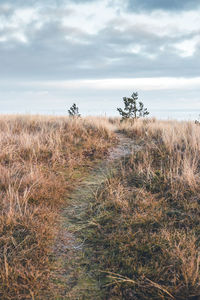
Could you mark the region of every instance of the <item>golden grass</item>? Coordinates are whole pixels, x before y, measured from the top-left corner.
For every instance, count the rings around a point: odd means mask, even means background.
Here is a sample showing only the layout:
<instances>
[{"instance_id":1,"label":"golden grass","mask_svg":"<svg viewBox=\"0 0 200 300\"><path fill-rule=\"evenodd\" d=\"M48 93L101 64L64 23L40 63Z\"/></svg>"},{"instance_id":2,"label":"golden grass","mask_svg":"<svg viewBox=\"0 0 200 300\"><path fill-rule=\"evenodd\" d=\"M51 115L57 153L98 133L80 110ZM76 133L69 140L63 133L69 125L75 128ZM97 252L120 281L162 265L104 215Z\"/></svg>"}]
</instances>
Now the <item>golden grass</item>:
<instances>
[{"instance_id":1,"label":"golden grass","mask_svg":"<svg viewBox=\"0 0 200 300\"><path fill-rule=\"evenodd\" d=\"M119 164L118 170L105 182L94 201L92 206L93 216L95 215L95 227L89 225L85 233L88 239L99 262L99 269L104 270L104 275L107 271L109 280L106 285L108 298L129 299L198 299L200 292L200 276L199 272L200 254L200 242L199 237L200 227L199 216L200 194L200 127L192 122L161 121L151 120L138 120L132 124L128 122L120 124L119 129L135 141L136 146L131 156ZM100 278L104 283L105 277L100 273Z\"/></svg>"},{"instance_id":2,"label":"golden grass","mask_svg":"<svg viewBox=\"0 0 200 300\"><path fill-rule=\"evenodd\" d=\"M129 136L137 136L141 139L145 140L147 147L146 151L143 155L143 161L145 169L149 170L149 176L154 175L154 171L152 167L152 163L149 155L149 151L159 154L159 170L161 174L170 184L173 189L174 193L176 193L181 189L189 188L191 190L195 190L200 181L199 159L200 149L200 128L195 123L189 122L164 121L148 122L138 120L133 126L132 130L130 126L127 132ZM167 167L164 166L167 159Z\"/></svg>"},{"instance_id":3,"label":"golden grass","mask_svg":"<svg viewBox=\"0 0 200 300\"><path fill-rule=\"evenodd\" d=\"M41 294L48 289L49 275L49 259L57 226L58 213L69 193L96 159L103 157L114 140L113 130L120 130L134 140L137 146L131 156L119 162L118 166L97 191L85 214L89 224L81 233L92 248L92 261L95 267L99 266L99 277L106 291L104 296L110 299L197 299L200 294L199 254L200 246L199 236L200 228L199 216L200 194L200 126L191 122L162 121L152 120L138 120L132 124L128 122L120 124L118 119L95 118L73 119L61 117L27 116L0 116L0 192L1 196L0 235L0 299L40 299Z\"/></svg>"},{"instance_id":4,"label":"golden grass","mask_svg":"<svg viewBox=\"0 0 200 300\"><path fill-rule=\"evenodd\" d=\"M107 152L108 147L113 143L113 134L111 130L111 124L106 119L71 119L62 117L28 116L0 116L0 191L1 199L0 206L1 210L0 221L0 299L39 299L40 291L48 288L49 268L48 258L51 251L51 246L54 238L58 211L63 202L67 192L73 187L77 168L86 168L94 159L103 157Z\"/></svg>"}]
</instances>

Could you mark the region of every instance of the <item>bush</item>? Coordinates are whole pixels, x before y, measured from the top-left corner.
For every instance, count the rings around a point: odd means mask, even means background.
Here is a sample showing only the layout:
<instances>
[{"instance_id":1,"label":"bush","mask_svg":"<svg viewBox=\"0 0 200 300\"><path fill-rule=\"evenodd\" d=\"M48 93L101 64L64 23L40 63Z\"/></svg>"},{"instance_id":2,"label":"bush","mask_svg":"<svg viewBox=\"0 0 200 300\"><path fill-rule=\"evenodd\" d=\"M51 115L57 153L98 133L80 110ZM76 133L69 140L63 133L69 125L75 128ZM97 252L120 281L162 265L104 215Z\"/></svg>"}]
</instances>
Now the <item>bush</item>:
<instances>
[{"instance_id":1,"label":"bush","mask_svg":"<svg viewBox=\"0 0 200 300\"><path fill-rule=\"evenodd\" d=\"M125 107L124 110L121 108L117 108L117 109L122 117L122 119L121 121L129 119L133 119L134 120L141 117L144 117L149 114L147 108L144 108L144 104L141 102L139 101L138 103L138 93L136 92L137 93L133 93L130 98L128 97L124 97L123 99Z\"/></svg>"},{"instance_id":2,"label":"bush","mask_svg":"<svg viewBox=\"0 0 200 300\"><path fill-rule=\"evenodd\" d=\"M73 104L68 111L69 116L74 117L79 117L82 115L79 113L79 109L75 103L73 103Z\"/></svg>"}]
</instances>

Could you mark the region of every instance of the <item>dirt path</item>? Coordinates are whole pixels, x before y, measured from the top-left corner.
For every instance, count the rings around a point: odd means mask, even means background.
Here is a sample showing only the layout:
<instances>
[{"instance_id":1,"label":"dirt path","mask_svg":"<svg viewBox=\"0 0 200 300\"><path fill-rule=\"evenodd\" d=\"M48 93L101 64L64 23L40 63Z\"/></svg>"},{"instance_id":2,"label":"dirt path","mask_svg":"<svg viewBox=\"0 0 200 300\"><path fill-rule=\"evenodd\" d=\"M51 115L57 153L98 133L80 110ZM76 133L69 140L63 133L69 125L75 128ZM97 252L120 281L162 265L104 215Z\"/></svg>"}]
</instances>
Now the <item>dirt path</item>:
<instances>
[{"instance_id":1,"label":"dirt path","mask_svg":"<svg viewBox=\"0 0 200 300\"><path fill-rule=\"evenodd\" d=\"M67 201L67 208L62 210L61 221L62 227L58 235L54 251L55 261L56 261L53 281L54 291L54 299L80 299L93 300L104 299L102 291L94 273L94 268L90 268L90 259L86 254L90 252L89 246L84 238L80 238L81 229L88 225L88 221L85 219L84 215L90 204L91 199L94 199L95 194L102 182L106 180L107 175L114 167L114 161L131 154L131 152L136 150L138 146L134 144L134 141L124 136L123 134L117 133L119 141L118 145L114 148L110 150L108 157L94 168L86 179L76 188Z\"/></svg>"}]
</instances>

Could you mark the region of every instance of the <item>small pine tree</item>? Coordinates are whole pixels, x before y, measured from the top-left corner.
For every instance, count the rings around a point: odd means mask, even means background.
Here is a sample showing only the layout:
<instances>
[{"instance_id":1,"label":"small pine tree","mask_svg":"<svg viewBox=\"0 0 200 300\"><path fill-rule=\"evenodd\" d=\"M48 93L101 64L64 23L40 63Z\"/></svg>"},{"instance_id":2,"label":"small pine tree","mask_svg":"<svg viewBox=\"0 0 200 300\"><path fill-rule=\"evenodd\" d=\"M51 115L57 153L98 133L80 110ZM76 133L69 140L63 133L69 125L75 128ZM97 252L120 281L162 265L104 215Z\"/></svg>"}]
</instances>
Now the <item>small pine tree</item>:
<instances>
[{"instance_id":1,"label":"small pine tree","mask_svg":"<svg viewBox=\"0 0 200 300\"><path fill-rule=\"evenodd\" d=\"M72 117L80 117L81 116L79 112L79 109L75 103L73 103L73 104L68 111L69 116Z\"/></svg>"},{"instance_id":2,"label":"small pine tree","mask_svg":"<svg viewBox=\"0 0 200 300\"><path fill-rule=\"evenodd\" d=\"M149 113L147 109L148 108L144 108L144 104L142 102L138 102L138 93L136 92L131 95L131 97L123 97L124 105L125 105L124 110L121 108L117 108L117 109L122 117L122 121L129 119L133 119L134 120L138 118L147 116Z\"/></svg>"}]
</instances>

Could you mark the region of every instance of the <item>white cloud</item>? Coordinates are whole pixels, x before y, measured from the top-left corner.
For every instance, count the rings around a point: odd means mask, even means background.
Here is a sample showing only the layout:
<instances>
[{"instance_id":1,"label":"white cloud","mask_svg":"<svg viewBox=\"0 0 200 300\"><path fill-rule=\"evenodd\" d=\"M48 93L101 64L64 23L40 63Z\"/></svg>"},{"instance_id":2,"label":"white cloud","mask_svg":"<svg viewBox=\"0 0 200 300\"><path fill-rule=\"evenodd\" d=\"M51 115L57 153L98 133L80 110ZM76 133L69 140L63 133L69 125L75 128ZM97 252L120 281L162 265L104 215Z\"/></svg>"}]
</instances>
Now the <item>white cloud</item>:
<instances>
[{"instance_id":1,"label":"white cloud","mask_svg":"<svg viewBox=\"0 0 200 300\"><path fill-rule=\"evenodd\" d=\"M129 46L128 45L127 49L125 48L128 53L138 54L139 53L142 51L142 46L138 44L133 45Z\"/></svg>"},{"instance_id":2,"label":"white cloud","mask_svg":"<svg viewBox=\"0 0 200 300\"><path fill-rule=\"evenodd\" d=\"M16 9L14 14L12 18L14 24L15 22L17 26L22 25L26 25L30 23L34 20L36 20L38 19L38 15L37 10L36 8L25 8L21 9Z\"/></svg>"},{"instance_id":3,"label":"white cloud","mask_svg":"<svg viewBox=\"0 0 200 300\"><path fill-rule=\"evenodd\" d=\"M183 57L188 57L193 56L196 50L198 45L200 42L200 36L196 36L196 37L182 41L178 43L174 44L175 49L179 50L178 54Z\"/></svg>"},{"instance_id":4,"label":"white cloud","mask_svg":"<svg viewBox=\"0 0 200 300\"><path fill-rule=\"evenodd\" d=\"M155 90L197 87L195 79L181 79L177 76L198 76L199 68L199 62L195 57L200 39L197 35L200 28L199 10L187 11L148 11L144 10L139 12L127 10L129 0L99 0L79 3L70 0L56 2L59 4L49 5L37 0L35 6L27 1L25 6L19 7L19 4L15 6L14 2L3 9L5 13L0 16L0 54L2 58L1 72L5 78L40 78L44 83L38 80L37 84L67 88L76 88L78 84L81 88L109 90L127 88L134 88L146 90ZM94 80L74 80L62 81L66 78L94 78ZM125 79L132 76L144 78ZM95 78L111 78L109 79L95 80ZM48 77L55 80L48 83ZM163 78L146 78L147 77L161 77ZM115 77L119 79L111 79Z\"/></svg>"},{"instance_id":5,"label":"white cloud","mask_svg":"<svg viewBox=\"0 0 200 300\"><path fill-rule=\"evenodd\" d=\"M125 31L132 26L132 28L137 30L137 28L143 29L143 31L150 32L160 37L167 36L172 38L175 37L181 37L179 36L190 34L197 31L200 26L199 10L195 10L193 11L186 11L180 12L178 11L175 13L160 11L146 12L144 11L139 13L131 11L133 12L122 11L120 16L115 16L117 21L115 24L115 28L121 31L121 32Z\"/></svg>"},{"instance_id":6,"label":"white cloud","mask_svg":"<svg viewBox=\"0 0 200 300\"><path fill-rule=\"evenodd\" d=\"M0 36L0 42L6 42L7 40L6 36Z\"/></svg>"},{"instance_id":7,"label":"white cloud","mask_svg":"<svg viewBox=\"0 0 200 300\"><path fill-rule=\"evenodd\" d=\"M0 29L5 31L4 35L6 38L5 42L13 38L13 33L16 38L19 37L19 41L24 42L29 39L27 28L31 23L31 30L40 30L44 24L55 22L59 23L65 27L69 27L81 30L87 34L96 35L102 30L107 27L112 27L117 30L122 34L128 30L133 30L133 41L134 39L134 33L139 30L156 36L161 38L165 36L171 38L183 38L187 35L194 34L200 27L199 10L187 11L182 12L178 11L173 13L164 11L142 12L127 11L128 0L117 0L113 1L109 0L98 0L93 2L76 3L72 1L68 1L67 4L63 3L56 7L45 7L45 5L35 6L30 7L13 9L13 13L9 16L1 16L0 21ZM179 41L175 47L184 48L192 47L192 45L188 46L186 41ZM77 37L67 35L67 38L75 42L79 43ZM192 50L186 50L186 52L183 51L183 56L189 56ZM129 50L134 53L138 53L138 49ZM149 57L151 58L152 53Z\"/></svg>"},{"instance_id":8,"label":"white cloud","mask_svg":"<svg viewBox=\"0 0 200 300\"><path fill-rule=\"evenodd\" d=\"M66 8L70 9L72 12L70 16L64 17L63 16L62 23L64 26L68 26L76 28L80 28L84 31L89 34L96 34L105 27L108 22L113 18L116 17L117 11L117 9L113 6L109 6L109 1L107 0L102 0L94 2L74 4L72 1L71 4L67 4Z\"/></svg>"},{"instance_id":9,"label":"white cloud","mask_svg":"<svg viewBox=\"0 0 200 300\"><path fill-rule=\"evenodd\" d=\"M26 86L39 87L45 89L70 89L75 90L78 86L80 90L81 89L102 90L141 90L145 91L168 90L187 90L197 88L199 88L200 84L200 77L190 78L182 78L164 77L159 78L116 78L110 79L88 80L81 80L55 81L57 80L51 81L35 81L20 83L19 81L19 85L26 87Z\"/></svg>"},{"instance_id":10,"label":"white cloud","mask_svg":"<svg viewBox=\"0 0 200 300\"><path fill-rule=\"evenodd\" d=\"M18 9L14 10L12 14L9 16L3 16L3 14L0 18L0 28L1 30L4 34L4 40L1 40L6 42L14 39L16 40L23 43L27 43L28 41L28 36L26 30L28 25L29 25L34 21L39 20L39 16L36 8L29 8L27 9Z\"/></svg>"}]
</instances>

